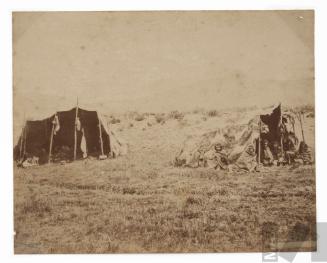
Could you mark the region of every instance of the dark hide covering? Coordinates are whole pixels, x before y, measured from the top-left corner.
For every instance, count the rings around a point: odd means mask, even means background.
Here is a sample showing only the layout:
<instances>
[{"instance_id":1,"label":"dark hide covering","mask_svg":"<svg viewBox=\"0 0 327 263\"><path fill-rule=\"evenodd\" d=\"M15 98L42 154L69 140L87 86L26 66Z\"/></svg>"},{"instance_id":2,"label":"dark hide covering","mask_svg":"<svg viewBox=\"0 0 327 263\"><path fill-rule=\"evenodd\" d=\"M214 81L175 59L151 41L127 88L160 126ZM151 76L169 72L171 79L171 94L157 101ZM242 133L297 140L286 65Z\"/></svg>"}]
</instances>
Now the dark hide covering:
<instances>
[{"instance_id":1,"label":"dark hide covering","mask_svg":"<svg viewBox=\"0 0 327 263\"><path fill-rule=\"evenodd\" d=\"M275 141L280 142L281 136L280 130L281 116L281 105L279 105L279 106L275 108L271 114L261 115L260 116L261 121L268 126L269 130L269 132L265 134L266 133L261 133L261 137L264 141L264 139L268 140L270 144L274 142Z\"/></svg>"},{"instance_id":2,"label":"dark hide covering","mask_svg":"<svg viewBox=\"0 0 327 263\"><path fill-rule=\"evenodd\" d=\"M52 116L43 120L31 121L27 121L24 129L14 150L14 156L15 160L19 160L34 156L39 157L39 163L42 164L48 162L51 135L53 123L51 122L55 119L55 114ZM74 134L75 122L76 108L66 111L57 112L60 128L58 132L53 135L52 151L52 155L55 161L64 160L73 160L74 152ZM78 116L85 135L87 151L89 156L99 156L101 153L101 149L99 123L100 123L103 143L103 151L107 156L110 152L110 138L98 116L97 111L89 111L79 108L77 116ZM80 148L82 137L82 130L77 131L77 159L82 158L82 152ZM23 152L25 152L25 156L21 156Z\"/></svg>"}]
</instances>

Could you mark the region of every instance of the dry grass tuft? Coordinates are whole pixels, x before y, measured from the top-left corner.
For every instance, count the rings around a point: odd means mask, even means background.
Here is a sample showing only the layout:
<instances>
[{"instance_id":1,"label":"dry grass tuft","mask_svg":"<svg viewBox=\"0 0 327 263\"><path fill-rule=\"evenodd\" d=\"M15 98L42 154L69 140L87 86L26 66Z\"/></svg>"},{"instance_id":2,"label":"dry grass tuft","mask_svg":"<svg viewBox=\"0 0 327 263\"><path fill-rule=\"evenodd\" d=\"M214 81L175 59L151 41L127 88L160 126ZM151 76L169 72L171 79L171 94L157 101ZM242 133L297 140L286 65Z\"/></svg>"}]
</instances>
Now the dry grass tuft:
<instances>
[{"instance_id":1,"label":"dry grass tuft","mask_svg":"<svg viewBox=\"0 0 327 263\"><path fill-rule=\"evenodd\" d=\"M176 111L172 111L168 114L168 118L171 119L182 120L184 117L184 113L180 112L175 110Z\"/></svg>"},{"instance_id":2,"label":"dry grass tuft","mask_svg":"<svg viewBox=\"0 0 327 263\"><path fill-rule=\"evenodd\" d=\"M164 124L166 120L165 114L156 114L155 116L156 122L160 124Z\"/></svg>"},{"instance_id":3,"label":"dry grass tuft","mask_svg":"<svg viewBox=\"0 0 327 263\"><path fill-rule=\"evenodd\" d=\"M112 124L116 124L121 123L121 120L118 118L113 117L113 118L110 119L109 123Z\"/></svg>"},{"instance_id":4,"label":"dry grass tuft","mask_svg":"<svg viewBox=\"0 0 327 263\"><path fill-rule=\"evenodd\" d=\"M31 213L32 214L36 214L41 217L45 214L47 213L51 213L52 209L51 210L50 204L45 201L37 200L33 199L25 202L22 206L22 213L25 214Z\"/></svg>"},{"instance_id":5,"label":"dry grass tuft","mask_svg":"<svg viewBox=\"0 0 327 263\"><path fill-rule=\"evenodd\" d=\"M139 115L135 116L134 120L137 121L141 121L145 120L146 116L143 114L137 114Z\"/></svg>"},{"instance_id":6,"label":"dry grass tuft","mask_svg":"<svg viewBox=\"0 0 327 263\"><path fill-rule=\"evenodd\" d=\"M222 114L217 110L210 110L206 112L206 115L209 117L218 117Z\"/></svg>"}]
</instances>

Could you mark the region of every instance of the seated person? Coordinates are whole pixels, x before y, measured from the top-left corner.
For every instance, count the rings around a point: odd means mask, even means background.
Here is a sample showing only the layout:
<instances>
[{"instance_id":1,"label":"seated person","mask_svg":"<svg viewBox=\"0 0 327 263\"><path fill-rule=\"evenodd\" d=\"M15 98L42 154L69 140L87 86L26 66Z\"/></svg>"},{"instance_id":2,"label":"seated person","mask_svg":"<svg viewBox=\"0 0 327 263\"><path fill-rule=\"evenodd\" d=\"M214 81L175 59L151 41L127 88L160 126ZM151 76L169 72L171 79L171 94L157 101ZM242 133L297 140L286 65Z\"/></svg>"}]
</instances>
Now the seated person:
<instances>
[{"instance_id":1,"label":"seated person","mask_svg":"<svg viewBox=\"0 0 327 263\"><path fill-rule=\"evenodd\" d=\"M271 151L275 160L279 159L278 158L278 147L279 145L277 141L274 141L272 145Z\"/></svg>"},{"instance_id":2,"label":"seated person","mask_svg":"<svg viewBox=\"0 0 327 263\"><path fill-rule=\"evenodd\" d=\"M270 149L268 144L268 140L264 140L263 148L262 161L263 165L265 166L269 166L273 165L274 159L273 155Z\"/></svg>"},{"instance_id":3,"label":"seated person","mask_svg":"<svg viewBox=\"0 0 327 263\"><path fill-rule=\"evenodd\" d=\"M286 136L283 141L284 150L285 154L285 158L287 163L290 164L294 163L294 161L296 154L296 139L295 135L290 134Z\"/></svg>"},{"instance_id":4,"label":"seated person","mask_svg":"<svg viewBox=\"0 0 327 263\"><path fill-rule=\"evenodd\" d=\"M271 149L274 159L274 163L275 161L278 166L285 163L284 155L282 151L282 148L277 141L274 141L272 148L272 151Z\"/></svg>"},{"instance_id":5,"label":"seated person","mask_svg":"<svg viewBox=\"0 0 327 263\"><path fill-rule=\"evenodd\" d=\"M299 148L298 155L297 153L297 158L302 159L304 165L305 164L312 164L311 150L310 152L308 145L303 141L301 141Z\"/></svg>"},{"instance_id":6,"label":"seated person","mask_svg":"<svg viewBox=\"0 0 327 263\"><path fill-rule=\"evenodd\" d=\"M257 161L255 149L253 145L249 145L246 149L241 155L238 159L235 164L232 168L232 170L241 171L246 171L251 172L256 170L257 168Z\"/></svg>"},{"instance_id":7,"label":"seated person","mask_svg":"<svg viewBox=\"0 0 327 263\"><path fill-rule=\"evenodd\" d=\"M286 161L285 163L285 156L282 150L282 147L280 146L279 145L277 151L278 151L277 155L277 159L275 160L277 160L277 164L278 166L281 165L285 165Z\"/></svg>"},{"instance_id":8,"label":"seated person","mask_svg":"<svg viewBox=\"0 0 327 263\"><path fill-rule=\"evenodd\" d=\"M221 170L226 170L228 167L228 160L227 155L223 152L223 148L221 144L217 143L214 147L215 148L205 153L204 156L205 166L207 167L216 169Z\"/></svg>"}]
</instances>

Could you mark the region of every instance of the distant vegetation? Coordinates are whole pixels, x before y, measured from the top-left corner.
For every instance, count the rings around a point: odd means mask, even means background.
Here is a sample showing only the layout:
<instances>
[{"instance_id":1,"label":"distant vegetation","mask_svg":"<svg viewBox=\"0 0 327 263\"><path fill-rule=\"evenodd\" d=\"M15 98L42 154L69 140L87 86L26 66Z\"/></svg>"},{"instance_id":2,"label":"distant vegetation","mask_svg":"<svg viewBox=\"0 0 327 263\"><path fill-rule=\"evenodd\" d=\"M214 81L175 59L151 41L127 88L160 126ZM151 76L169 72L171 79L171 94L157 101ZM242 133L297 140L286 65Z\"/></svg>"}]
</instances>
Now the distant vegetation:
<instances>
[{"instance_id":1,"label":"distant vegetation","mask_svg":"<svg viewBox=\"0 0 327 263\"><path fill-rule=\"evenodd\" d=\"M157 122L158 123L162 124L165 123L166 120L165 115L166 114L157 114L156 113L155 118Z\"/></svg>"},{"instance_id":2,"label":"distant vegetation","mask_svg":"<svg viewBox=\"0 0 327 263\"><path fill-rule=\"evenodd\" d=\"M184 117L184 113L180 112L176 110L175 111L171 111L168 115L168 118L171 119L182 120Z\"/></svg>"},{"instance_id":3,"label":"distant vegetation","mask_svg":"<svg viewBox=\"0 0 327 263\"><path fill-rule=\"evenodd\" d=\"M206 112L206 115L209 117L217 117L221 115L219 111L217 110L210 110Z\"/></svg>"},{"instance_id":4,"label":"distant vegetation","mask_svg":"<svg viewBox=\"0 0 327 263\"><path fill-rule=\"evenodd\" d=\"M294 108L294 111L298 112L307 113L314 113L315 109L314 111L314 106L310 105L305 105L303 106L298 106Z\"/></svg>"},{"instance_id":5,"label":"distant vegetation","mask_svg":"<svg viewBox=\"0 0 327 263\"><path fill-rule=\"evenodd\" d=\"M121 120L117 118L114 117L113 116L109 122L111 124L116 124L121 122Z\"/></svg>"},{"instance_id":6,"label":"distant vegetation","mask_svg":"<svg viewBox=\"0 0 327 263\"><path fill-rule=\"evenodd\" d=\"M207 110L203 108L195 107L193 110L185 111L174 110L167 113L139 112L135 111L131 111L117 117L112 115L109 118L108 122L111 124L121 124L125 118L129 123L128 128L134 127L133 122L141 122L146 121L145 123L147 127L151 127L157 124L164 124L171 120L175 120L179 122L181 128L188 125L187 120L194 118L191 116L200 116L201 120L205 122L211 118L225 118L226 120L226 115L230 115L234 117L227 118L226 122L229 124L236 124L241 117L242 119L243 113L258 110L260 109L255 104L254 106L242 107L234 107L223 109L213 109ZM314 118L315 116L314 106L310 105L304 105L300 106L292 107L286 105L282 105L283 112L293 112L295 113L300 112L304 113L306 118ZM271 109L274 105L261 108L264 110ZM199 119L195 121L199 124Z\"/></svg>"},{"instance_id":7,"label":"distant vegetation","mask_svg":"<svg viewBox=\"0 0 327 263\"><path fill-rule=\"evenodd\" d=\"M144 114L140 114L138 115L134 118L136 122L137 121L141 121L145 120L145 115Z\"/></svg>"}]
</instances>

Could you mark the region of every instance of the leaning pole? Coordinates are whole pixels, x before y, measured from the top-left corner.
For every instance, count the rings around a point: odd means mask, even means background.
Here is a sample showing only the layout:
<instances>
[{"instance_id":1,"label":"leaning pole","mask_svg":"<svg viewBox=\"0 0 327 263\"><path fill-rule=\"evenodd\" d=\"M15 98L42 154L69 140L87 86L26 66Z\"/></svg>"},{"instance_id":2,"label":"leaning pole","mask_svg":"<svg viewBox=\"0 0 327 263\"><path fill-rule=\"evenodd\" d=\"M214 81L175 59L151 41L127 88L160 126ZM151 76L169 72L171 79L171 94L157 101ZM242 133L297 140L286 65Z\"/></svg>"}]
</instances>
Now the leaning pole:
<instances>
[{"instance_id":1,"label":"leaning pole","mask_svg":"<svg viewBox=\"0 0 327 263\"><path fill-rule=\"evenodd\" d=\"M98 113L97 112L98 118L99 134L100 144L101 154L102 156L104 155L103 142L102 133L101 124L102 126L100 118Z\"/></svg>"},{"instance_id":2,"label":"leaning pole","mask_svg":"<svg viewBox=\"0 0 327 263\"><path fill-rule=\"evenodd\" d=\"M74 161L76 160L76 156L77 144L77 124L78 108L78 98L77 96L77 101L75 115L74 131Z\"/></svg>"},{"instance_id":3,"label":"leaning pole","mask_svg":"<svg viewBox=\"0 0 327 263\"><path fill-rule=\"evenodd\" d=\"M260 166L261 156L261 118L259 115L259 130L258 145L258 159L257 161L259 166Z\"/></svg>"},{"instance_id":4,"label":"leaning pole","mask_svg":"<svg viewBox=\"0 0 327 263\"><path fill-rule=\"evenodd\" d=\"M48 160L48 164L52 163L51 162L52 147L53 143L53 139L55 124L56 115L55 113L54 118L52 122L52 127L50 140L49 151Z\"/></svg>"}]
</instances>

